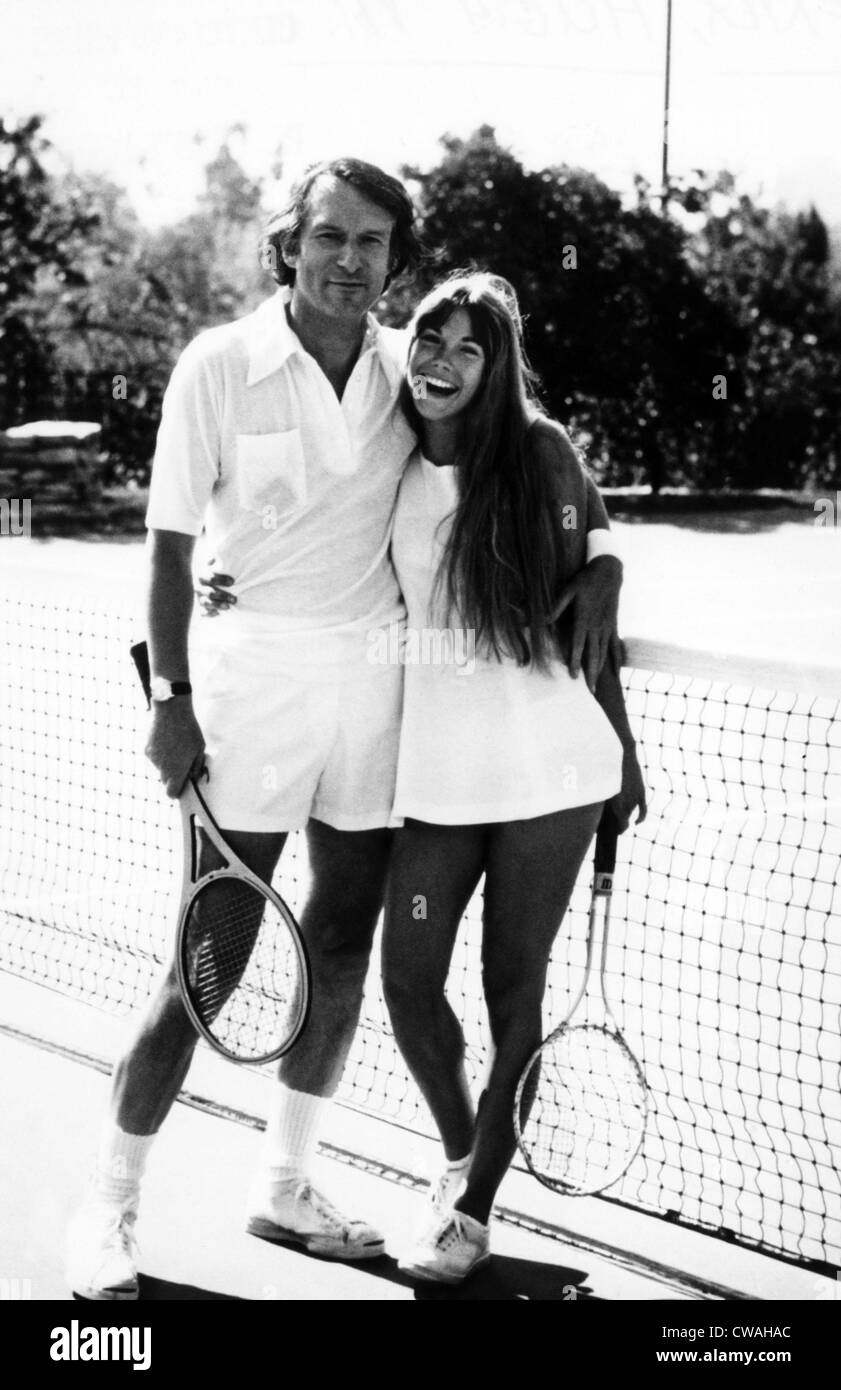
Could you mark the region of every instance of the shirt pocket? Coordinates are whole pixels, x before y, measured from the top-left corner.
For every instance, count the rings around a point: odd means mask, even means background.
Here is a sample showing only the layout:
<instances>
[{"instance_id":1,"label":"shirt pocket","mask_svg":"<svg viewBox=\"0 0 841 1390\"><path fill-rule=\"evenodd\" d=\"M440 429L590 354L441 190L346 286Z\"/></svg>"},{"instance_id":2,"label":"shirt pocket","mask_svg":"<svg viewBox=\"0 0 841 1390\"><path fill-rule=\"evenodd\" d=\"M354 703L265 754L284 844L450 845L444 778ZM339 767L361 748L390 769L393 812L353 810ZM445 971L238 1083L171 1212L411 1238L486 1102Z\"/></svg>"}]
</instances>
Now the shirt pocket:
<instances>
[{"instance_id":1,"label":"shirt pocket","mask_svg":"<svg viewBox=\"0 0 841 1390\"><path fill-rule=\"evenodd\" d=\"M300 431L295 429L283 432L253 435L237 435L236 442L237 487L240 504L247 511L261 512L272 505L282 512L292 511L305 505L307 498L306 470Z\"/></svg>"}]
</instances>

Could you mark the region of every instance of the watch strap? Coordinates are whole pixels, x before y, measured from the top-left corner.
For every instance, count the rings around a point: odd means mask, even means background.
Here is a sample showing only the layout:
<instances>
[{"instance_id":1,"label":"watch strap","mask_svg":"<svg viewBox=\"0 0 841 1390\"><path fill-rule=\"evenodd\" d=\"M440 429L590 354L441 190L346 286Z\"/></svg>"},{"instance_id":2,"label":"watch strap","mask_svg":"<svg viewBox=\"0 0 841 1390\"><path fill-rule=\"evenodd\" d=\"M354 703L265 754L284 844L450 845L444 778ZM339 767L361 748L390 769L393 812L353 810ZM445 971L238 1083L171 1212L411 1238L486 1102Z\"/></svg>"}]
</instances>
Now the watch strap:
<instances>
[{"instance_id":1,"label":"watch strap","mask_svg":"<svg viewBox=\"0 0 841 1390\"><path fill-rule=\"evenodd\" d=\"M131 653L146 696L148 708L151 708L152 698L151 685L152 679L147 644L143 641L132 646ZM192 694L192 685L187 681L168 682L173 696Z\"/></svg>"}]
</instances>

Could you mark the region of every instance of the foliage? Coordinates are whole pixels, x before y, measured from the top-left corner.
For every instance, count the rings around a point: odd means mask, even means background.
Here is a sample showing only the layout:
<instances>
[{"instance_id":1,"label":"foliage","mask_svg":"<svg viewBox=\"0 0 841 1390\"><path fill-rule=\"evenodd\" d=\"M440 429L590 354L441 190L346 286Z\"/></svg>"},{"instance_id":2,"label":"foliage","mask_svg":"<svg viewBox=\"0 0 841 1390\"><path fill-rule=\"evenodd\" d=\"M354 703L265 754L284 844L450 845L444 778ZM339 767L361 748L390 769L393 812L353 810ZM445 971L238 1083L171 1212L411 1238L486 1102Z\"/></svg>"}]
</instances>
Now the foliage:
<instances>
[{"instance_id":1,"label":"foliage","mask_svg":"<svg viewBox=\"0 0 841 1390\"><path fill-rule=\"evenodd\" d=\"M676 192L683 207L702 220L689 245L692 265L709 301L718 307L732 326L740 349L729 378L737 388L728 394L727 411L716 416L711 463L718 478L730 485L748 487L792 487L837 482L841 476L841 456L838 424L841 414L841 297L834 285L827 229L814 208L798 213L760 207L737 191L731 175L721 174L714 178L699 177L693 186Z\"/></svg>"},{"instance_id":2,"label":"foliage","mask_svg":"<svg viewBox=\"0 0 841 1390\"><path fill-rule=\"evenodd\" d=\"M200 329L245 313L265 293L266 277L257 256L261 187L249 180L225 142L205 170L205 188L195 213L158 233L143 228L121 189L102 175L71 172L49 177L40 162L28 195L31 204L39 194L41 203L28 210L14 181L0 170L0 196L5 204L17 195L4 245L6 263L19 268L14 282L16 312L5 317L6 341L14 351L18 377L9 380L0 423L3 427L42 415L102 422L105 480L148 479L164 390L178 353ZM35 121L29 139L40 141L27 158L48 153ZM45 243L43 225L61 230ZM29 355L20 353L21 324Z\"/></svg>"},{"instance_id":3,"label":"foliage","mask_svg":"<svg viewBox=\"0 0 841 1390\"><path fill-rule=\"evenodd\" d=\"M403 170L419 206L424 240L435 251L415 280L393 284L381 307L385 322L405 323L421 292L448 271L473 264L503 274L517 287L526 319L527 342L548 409L568 425L603 482L751 487L841 486L841 276L818 212L766 208L738 190L731 175L696 171L686 180L672 180L665 201L638 177L632 196L622 198L589 170L560 165L530 171L483 125L468 140L445 135L436 165ZM0 127L0 427L45 415L101 420L109 478L147 479L163 392L178 351L202 328L246 313L273 288L256 255L264 188L245 173L234 152L235 127L206 166L204 190L190 216L154 232L142 226L122 189L100 174L53 171L39 118ZM715 399L713 381L726 381L726 399Z\"/></svg>"},{"instance_id":4,"label":"foliage","mask_svg":"<svg viewBox=\"0 0 841 1390\"><path fill-rule=\"evenodd\" d=\"M36 116L15 125L0 119L0 420L7 427L41 412L52 398L57 385L49 344L41 335L35 311L35 285L41 272L49 273L61 292L69 292L81 282L81 273L74 263L73 246L76 237L90 233L95 219L89 212L59 204L45 160L50 146L41 133L42 118Z\"/></svg>"},{"instance_id":5,"label":"foliage","mask_svg":"<svg viewBox=\"0 0 841 1390\"><path fill-rule=\"evenodd\" d=\"M797 215L758 207L724 174L671 183L665 212L643 179L637 179L634 198L625 202L590 171L561 166L528 172L485 125L466 141L446 135L440 162L429 172L407 167L404 176L416 184L426 240L441 250L420 279L422 289L445 272L472 264L507 276L517 288L527 320L527 339L532 362L541 374L547 407L572 428L604 482L649 482L656 491L667 482L709 486L801 486L817 475L821 459L830 461L823 483L839 476L838 404L841 380L839 295L832 287L827 232L815 209ZM385 309L390 322L404 322L410 307L406 288L397 287ZM714 398L714 377L726 378L726 399Z\"/></svg>"}]
</instances>

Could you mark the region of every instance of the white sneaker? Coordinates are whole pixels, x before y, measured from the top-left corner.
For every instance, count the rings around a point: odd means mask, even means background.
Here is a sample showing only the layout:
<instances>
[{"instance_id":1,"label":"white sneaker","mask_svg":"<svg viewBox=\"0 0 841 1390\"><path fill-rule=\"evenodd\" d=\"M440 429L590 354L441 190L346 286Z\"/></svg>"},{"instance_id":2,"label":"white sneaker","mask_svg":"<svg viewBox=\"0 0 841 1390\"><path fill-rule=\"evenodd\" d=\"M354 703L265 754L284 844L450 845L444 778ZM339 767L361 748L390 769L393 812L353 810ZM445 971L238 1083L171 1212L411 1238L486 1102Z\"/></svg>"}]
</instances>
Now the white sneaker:
<instances>
[{"instance_id":1,"label":"white sneaker","mask_svg":"<svg viewBox=\"0 0 841 1390\"><path fill-rule=\"evenodd\" d=\"M401 1270L419 1279L450 1284L458 1284L490 1261L489 1228L463 1212L451 1210L416 1243L398 1263Z\"/></svg>"},{"instance_id":2,"label":"white sneaker","mask_svg":"<svg viewBox=\"0 0 841 1390\"><path fill-rule=\"evenodd\" d=\"M249 1233L272 1241L289 1241L303 1246L308 1252L332 1259L359 1260L374 1258L385 1253L385 1243L382 1234L363 1221L348 1219L306 1179L301 1177L277 1182L260 1174L252 1187L248 1206L247 1229Z\"/></svg>"},{"instance_id":3,"label":"white sneaker","mask_svg":"<svg viewBox=\"0 0 841 1390\"><path fill-rule=\"evenodd\" d=\"M73 1218L68 1231L66 1267L67 1280L73 1292L86 1299L101 1301L115 1300L128 1301L138 1299L138 1285L136 1264L137 1250L134 1228L136 1213L133 1207L122 1208L89 1197Z\"/></svg>"}]
</instances>

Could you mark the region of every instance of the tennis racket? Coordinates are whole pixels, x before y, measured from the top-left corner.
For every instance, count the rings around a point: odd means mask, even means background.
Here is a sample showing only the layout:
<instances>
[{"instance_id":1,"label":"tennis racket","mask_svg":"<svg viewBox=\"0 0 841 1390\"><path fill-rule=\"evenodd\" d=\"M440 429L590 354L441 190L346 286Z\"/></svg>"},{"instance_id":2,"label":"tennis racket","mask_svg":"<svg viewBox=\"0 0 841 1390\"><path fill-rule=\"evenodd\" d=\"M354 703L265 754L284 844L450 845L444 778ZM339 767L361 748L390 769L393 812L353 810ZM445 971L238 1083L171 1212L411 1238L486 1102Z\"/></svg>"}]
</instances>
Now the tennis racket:
<instances>
[{"instance_id":1,"label":"tennis racket","mask_svg":"<svg viewBox=\"0 0 841 1390\"><path fill-rule=\"evenodd\" d=\"M243 863L225 841L195 780L189 779L180 797L184 846L182 894L175 951L177 974L185 1006L197 1030L221 1055L238 1062L260 1064L275 1060L291 1048L305 1028L310 1000L310 972L305 948L294 916L278 894ZM151 707L150 672L147 645L141 642L130 649L148 701ZM200 830L219 855L223 866L200 873Z\"/></svg>"},{"instance_id":2,"label":"tennis racket","mask_svg":"<svg viewBox=\"0 0 841 1390\"><path fill-rule=\"evenodd\" d=\"M649 1096L642 1070L618 1028L605 993L605 972L610 906L619 832L613 813L606 807L596 837L593 888L584 979L565 1020L557 1027L530 1058L522 1074L515 1097L514 1124L519 1147L531 1173L548 1187L569 1195L590 1195L606 1190L626 1172L641 1147L647 1122ZM600 952L600 970L596 987L589 986L596 952Z\"/></svg>"}]
</instances>

